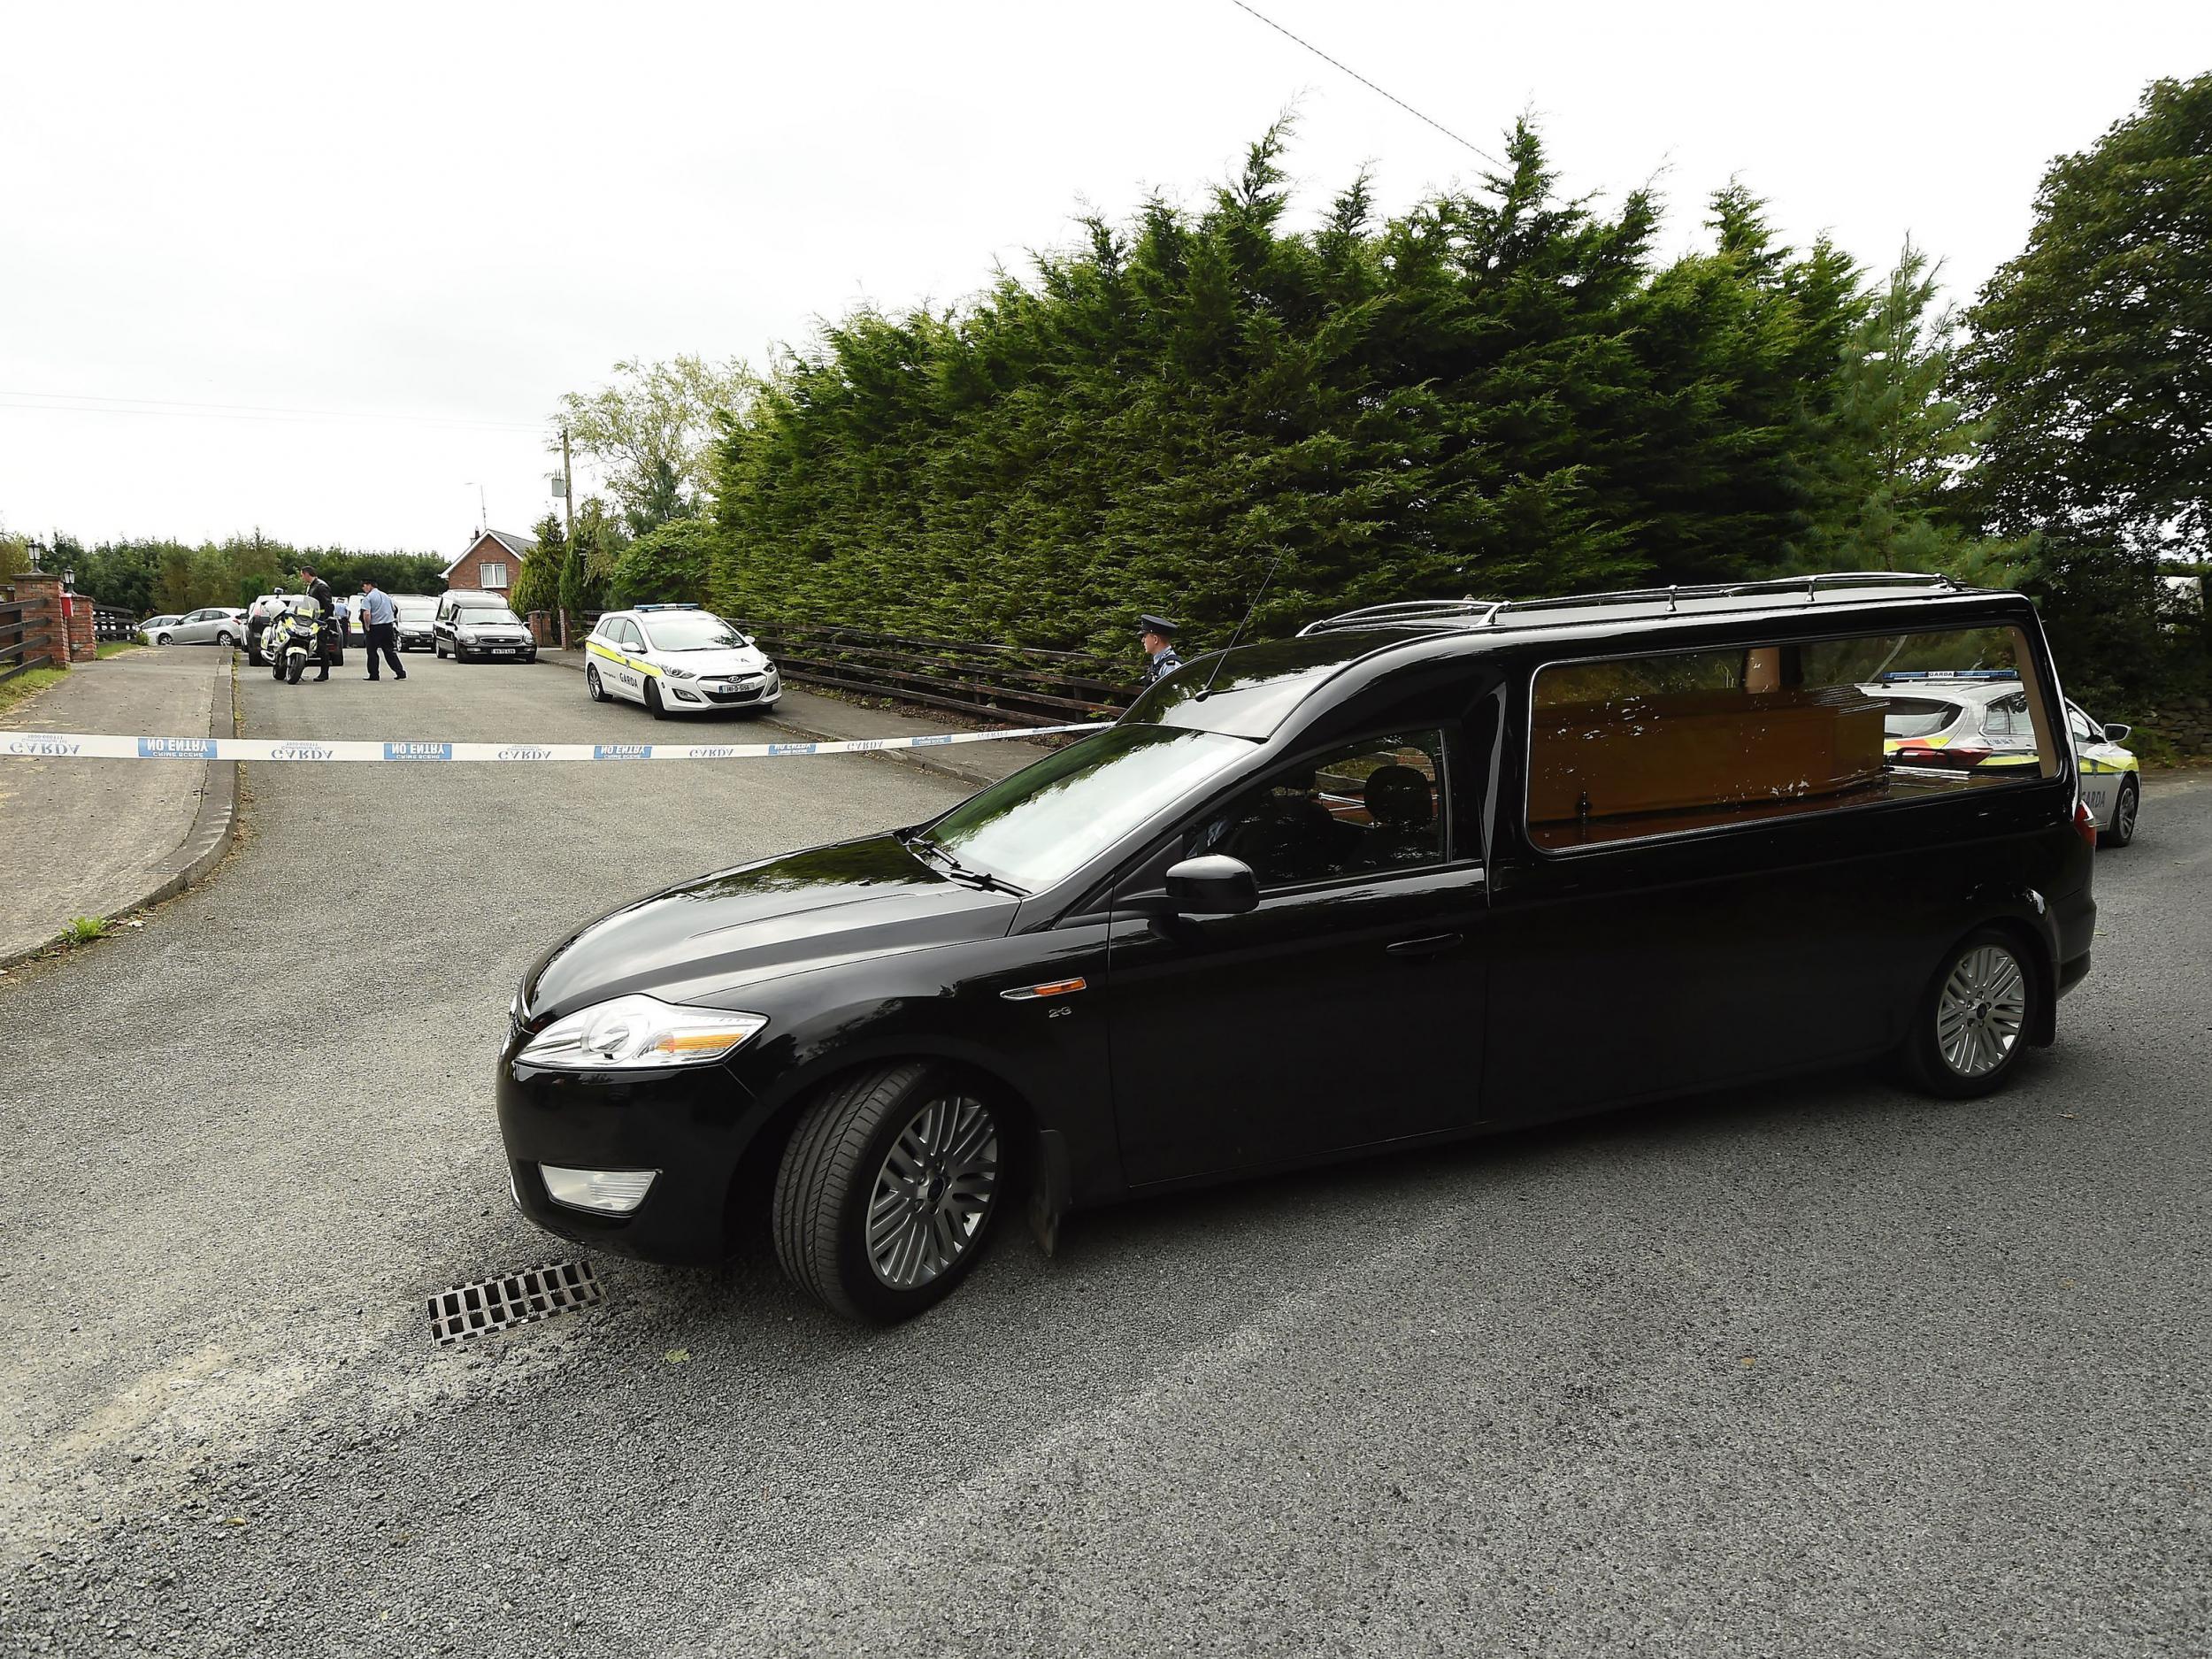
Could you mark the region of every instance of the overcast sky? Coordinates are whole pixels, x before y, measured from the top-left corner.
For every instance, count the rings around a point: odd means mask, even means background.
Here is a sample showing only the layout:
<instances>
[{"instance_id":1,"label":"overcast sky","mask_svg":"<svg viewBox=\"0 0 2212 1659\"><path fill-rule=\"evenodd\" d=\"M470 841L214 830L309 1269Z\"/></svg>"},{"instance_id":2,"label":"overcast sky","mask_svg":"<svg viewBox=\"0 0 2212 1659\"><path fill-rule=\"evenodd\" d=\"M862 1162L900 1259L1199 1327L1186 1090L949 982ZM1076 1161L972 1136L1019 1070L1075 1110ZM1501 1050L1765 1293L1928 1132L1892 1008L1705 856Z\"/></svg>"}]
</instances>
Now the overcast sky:
<instances>
[{"instance_id":1,"label":"overcast sky","mask_svg":"<svg viewBox=\"0 0 2212 1659\"><path fill-rule=\"evenodd\" d=\"M252 527L296 542L458 552L477 521L480 485L495 526L524 530L549 508L542 431L558 395L600 385L618 358L690 352L754 361L864 299L890 309L967 297L1031 250L1067 242L1079 202L1120 219L1153 187L1195 201L1286 105L1301 111L1291 165L1304 222L1366 162L1387 209L1483 173L1482 160L1225 0L1091 6L987 3L809 5L121 6L0 0L0 525L31 534L216 536ZM1671 204L1663 250L1694 245L1703 197L1734 176L1764 196L1793 241L1825 229L1865 263L1886 265L1909 234L1939 257L1962 298L2024 242L2040 170L2130 111L2147 80L2212 69L2212 4L1861 4L1849 8L1657 3L1528 6L1252 0L1258 10L1486 150L1519 111L1539 119L1570 189L1608 195L1655 180Z\"/></svg>"}]
</instances>

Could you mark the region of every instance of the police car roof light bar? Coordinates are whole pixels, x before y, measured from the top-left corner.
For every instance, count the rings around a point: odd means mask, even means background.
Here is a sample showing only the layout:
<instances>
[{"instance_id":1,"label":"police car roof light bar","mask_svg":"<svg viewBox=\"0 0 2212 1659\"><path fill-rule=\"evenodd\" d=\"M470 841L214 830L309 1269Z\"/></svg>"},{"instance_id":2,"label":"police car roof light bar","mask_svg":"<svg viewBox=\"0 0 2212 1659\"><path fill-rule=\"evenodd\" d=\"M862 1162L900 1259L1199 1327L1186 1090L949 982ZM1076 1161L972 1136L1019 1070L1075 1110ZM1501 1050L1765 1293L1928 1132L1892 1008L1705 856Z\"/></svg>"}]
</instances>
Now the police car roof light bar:
<instances>
[{"instance_id":1,"label":"police car roof light bar","mask_svg":"<svg viewBox=\"0 0 2212 1659\"><path fill-rule=\"evenodd\" d=\"M634 611L643 612L683 610L695 611L701 609L697 603L670 602L654 603L640 604L631 607Z\"/></svg>"},{"instance_id":2,"label":"police car roof light bar","mask_svg":"<svg viewBox=\"0 0 2212 1659\"><path fill-rule=\"evenodd\" d=\"M2020 676L2017 668L1998 669L1901 671L1887 671L1877 677L1883 681L1939 682L1953 681L2016 681Z\"/></svg>"}]
</instances>

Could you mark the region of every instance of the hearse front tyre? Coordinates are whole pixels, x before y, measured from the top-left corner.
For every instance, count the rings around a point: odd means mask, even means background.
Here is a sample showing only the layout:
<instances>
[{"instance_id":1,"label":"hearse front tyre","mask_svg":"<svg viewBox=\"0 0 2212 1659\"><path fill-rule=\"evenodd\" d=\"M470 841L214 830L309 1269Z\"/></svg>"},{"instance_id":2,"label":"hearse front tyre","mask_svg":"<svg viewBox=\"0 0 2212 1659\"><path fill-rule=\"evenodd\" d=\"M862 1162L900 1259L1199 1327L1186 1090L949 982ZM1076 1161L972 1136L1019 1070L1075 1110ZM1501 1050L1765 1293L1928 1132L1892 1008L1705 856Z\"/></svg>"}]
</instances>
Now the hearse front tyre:
<instances>
[{"instance_id":1,"label":"hearse front tyre","mask_svg":"<svg viewBox=\"0 0 2212 1659\"><path fill-rule=\"evenodd\" d=\"M2115 806L2111 825L2100 837L2100 846L2108 849L2121 849L2131 845L2135 832L2139 809L2139 791L2138 784L2131 778L2123 783Z\"/></svg>"},{"instance_id":2,"label":"hearse front tyre","mask_svg":"<svg viewBox=\"0 0 2212 1659\"><path fill-rule=\"evenodd\" d=\"M976 1264L1001 1203L1010 1140L1000 1111L941 1067L917 1063L875 1068L826 1086L803 1113L784 1153L772 1202L772 1224L778 1259L792 1279L833 1310L856 1320L886 1325L913 1317L948 1295Z\"/></svg>"},{"instance_id":3,"label":"hearse front tyre","mask_svg":"<svg viewBox=\"0 0 2212 1659\"><path fill-rule=\"evenodd\" d=\"M1946 1098L1970 1098L1993 1092L2008 1080L2026 1045L2042 991L2016 938L2002 931L1988 927L1971 933L1951 949L1920 1001L1903 1053L1908 1072L1924 1090Z\"/></svg>"}]
</instances>

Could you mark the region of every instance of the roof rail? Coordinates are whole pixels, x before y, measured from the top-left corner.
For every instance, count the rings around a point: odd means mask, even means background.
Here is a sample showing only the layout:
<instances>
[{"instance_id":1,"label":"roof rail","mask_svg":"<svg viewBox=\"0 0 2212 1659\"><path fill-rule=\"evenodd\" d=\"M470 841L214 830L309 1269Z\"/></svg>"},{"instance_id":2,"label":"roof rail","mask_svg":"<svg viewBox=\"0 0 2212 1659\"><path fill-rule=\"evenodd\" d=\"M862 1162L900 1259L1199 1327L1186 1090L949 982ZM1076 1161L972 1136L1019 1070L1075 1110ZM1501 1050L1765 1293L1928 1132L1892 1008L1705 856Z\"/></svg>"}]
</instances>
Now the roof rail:
<instances>
[{"instance_id":1,"label":"roof rail","mask_svg":"<svg viewBox=\"0 0 2212 1659\"><path fill-rule=\"evenodd\" d=\"M1471 627L1507 626L1529 612L1564 609L1583 610L1617 605L1665 605L1664 615L1675 612L1682 601L1764 596L1785 598L1801 595L1804 603L1816 603L1822 590L1875 587L1914 587L1943 591L1966 591L1947 575L1922 572L1844 572L1728 584L1701 584L1517 600L1438 600L1405 602L1367 607L1325 618L1301 629L1301 635L1371 627Z\"/></svg>"},{"instance_id":2,"label":"roof rail","mask_svg":"<svg viewBox=\"0 0 2212 1659\"><path fill-rule=\"evenodd\" d=\"M1359 609L1317 620L1300 631L1301 637L1332 631L1372 626L1412 626L1432 623L1479 623L1487 621L1492 614L1509 602L1469 598L1456 600L1439 599L1390 603Z\"/></svg>"}]
</instances>

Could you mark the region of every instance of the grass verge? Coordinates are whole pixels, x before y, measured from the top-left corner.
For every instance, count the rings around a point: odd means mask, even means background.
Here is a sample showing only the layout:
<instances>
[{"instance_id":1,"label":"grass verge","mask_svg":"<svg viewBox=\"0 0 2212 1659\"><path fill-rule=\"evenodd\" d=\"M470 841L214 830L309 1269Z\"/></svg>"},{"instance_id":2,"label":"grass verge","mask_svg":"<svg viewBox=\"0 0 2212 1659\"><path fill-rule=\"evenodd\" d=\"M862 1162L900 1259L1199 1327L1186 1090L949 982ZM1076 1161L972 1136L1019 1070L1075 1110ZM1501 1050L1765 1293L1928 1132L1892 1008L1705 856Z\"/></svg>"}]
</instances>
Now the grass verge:
<instances>
[{"instance_id":1,"label":"grass verge","mask_svg":"<svg viewBox=\"0 0 2212 1659\"><path fill-rule=\"evenodd\" d=\"M68 670L57 668L39 668L31 670L0 683L0 714L6 713L47 687L64 678Z\"/></svg>"}]
</instances>

